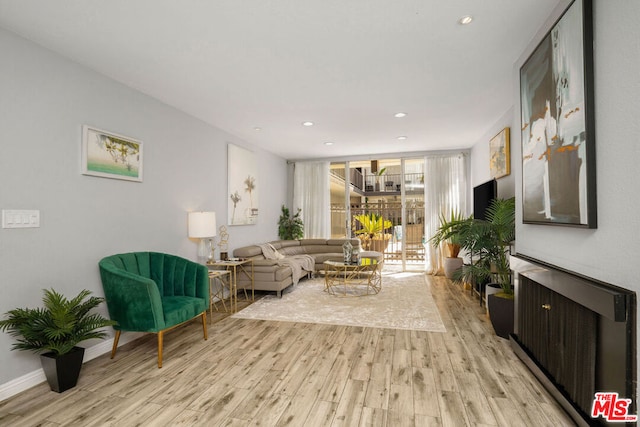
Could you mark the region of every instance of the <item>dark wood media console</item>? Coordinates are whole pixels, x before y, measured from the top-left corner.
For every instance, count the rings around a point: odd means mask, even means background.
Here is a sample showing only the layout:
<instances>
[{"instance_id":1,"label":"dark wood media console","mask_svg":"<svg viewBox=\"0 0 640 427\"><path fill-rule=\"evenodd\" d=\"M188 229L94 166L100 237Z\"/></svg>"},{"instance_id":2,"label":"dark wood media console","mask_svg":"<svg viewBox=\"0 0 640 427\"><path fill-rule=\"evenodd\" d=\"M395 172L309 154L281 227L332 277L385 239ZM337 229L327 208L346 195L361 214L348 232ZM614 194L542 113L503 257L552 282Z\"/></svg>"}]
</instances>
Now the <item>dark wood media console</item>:
<instances>
[{"instance_id":1,"label":"dark wood media console","mask_svg":"<svg viewBox=\"0 0 640 427\"><path fill-rule=\"evenodd\" d=\"M636 296L634 292L579 275L518 255L511 258L516 297L515 314L515 332L511 337L512 346L518 355L579 425L607 425L602 418L594 419L589 416L595 392L618 392L621 397L633 399L632 413L636 413L635 393L636 389Z\"/></svg>"}]
</instances>

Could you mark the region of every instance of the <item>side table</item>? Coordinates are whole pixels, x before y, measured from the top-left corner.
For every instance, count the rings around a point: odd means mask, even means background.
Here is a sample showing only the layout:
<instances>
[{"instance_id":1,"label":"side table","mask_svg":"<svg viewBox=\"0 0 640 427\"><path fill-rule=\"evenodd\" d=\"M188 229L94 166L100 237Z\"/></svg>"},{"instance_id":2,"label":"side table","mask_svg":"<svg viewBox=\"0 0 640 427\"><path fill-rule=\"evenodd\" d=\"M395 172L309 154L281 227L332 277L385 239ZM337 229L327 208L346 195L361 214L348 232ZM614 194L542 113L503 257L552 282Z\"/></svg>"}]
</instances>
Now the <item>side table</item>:
<instances>
[{"instance_id":1,"label":"side table","mask_svg":"<svg viewBox=\"0 0 640 427\"><path fill-rule=\"evenodd\" d=\"M230 280L229 280L231 311L233 313L237 312L237 282L238 274L244 274L251 281L251 300L254 301L254 286L253 263L253 259L236 259L230 260L209 262L205 265L214 270L227 270L230 274ZM245 294L245 298L248 299L245 287L243 289ZM250 270L246 269L250 266Z\"/></svg>"},{"instance_id":2,"label":"side table","mask_svg":"<svg viewBox=\"0 0 640 427\"><path fill-rule=\"evenodd\" d=\"M223 305L225 312L229 312L231 308L230 306L228 311L225 302L225 289L228 290L228 296L230 304L231 304L233 300L232 296L233 294L231 286L230 271L226 270L209 270L209 282L210 304L209 310L210 312L210 323L213 316L213 308L215 307L217 312L218 310L214 298L217 298ZM215 284L216 280L219 284L219 287Z\"/></svg>"}]
</instances>

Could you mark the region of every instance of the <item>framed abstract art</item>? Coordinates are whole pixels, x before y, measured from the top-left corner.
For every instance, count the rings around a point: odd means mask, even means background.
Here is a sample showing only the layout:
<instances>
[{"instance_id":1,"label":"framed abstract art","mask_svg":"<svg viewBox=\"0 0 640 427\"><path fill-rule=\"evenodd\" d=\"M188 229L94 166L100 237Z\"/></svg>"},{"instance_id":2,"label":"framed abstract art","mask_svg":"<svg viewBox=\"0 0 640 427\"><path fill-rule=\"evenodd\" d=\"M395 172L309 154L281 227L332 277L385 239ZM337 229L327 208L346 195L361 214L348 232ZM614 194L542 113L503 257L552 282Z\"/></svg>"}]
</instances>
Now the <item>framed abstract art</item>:
<instances>
[{"instance_id":1,"label":"framed abstract art","mask_svg":"<svg viewBox=\"0 0 640 427\"><path fill-rule=\"evenodd\" d=\"M523 218L523 223L574 226L588 228L597 228L596 193L593 58L593 21L591 0L575 0L565 11L522 66L520 70Z\"/></svg>"}]
</instances>

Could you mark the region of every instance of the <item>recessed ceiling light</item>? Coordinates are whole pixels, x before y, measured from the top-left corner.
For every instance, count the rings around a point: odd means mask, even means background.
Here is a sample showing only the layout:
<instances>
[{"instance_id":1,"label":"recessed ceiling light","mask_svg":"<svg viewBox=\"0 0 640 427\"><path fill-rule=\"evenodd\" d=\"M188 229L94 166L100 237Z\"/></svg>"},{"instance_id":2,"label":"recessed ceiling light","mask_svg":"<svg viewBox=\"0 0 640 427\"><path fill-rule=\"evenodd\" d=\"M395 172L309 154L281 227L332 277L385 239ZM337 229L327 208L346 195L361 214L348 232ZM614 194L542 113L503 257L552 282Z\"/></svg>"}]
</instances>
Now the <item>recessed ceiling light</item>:
<instances>
[{"instance_id":1,"label":"recessed ceiling light","mask_svg":"<svg viewBox=\"0 0 640 427\"><path fill-rule=\"evenodd\" d=\"M333 145L334 143L330 141L326 141L325 143L324 141L324 145L329 146Z\"/></svg>"},{"instance_id":2,"label":"recessed ceiling light","mask_svg":"<svg viewBox=\"0 0 640 427\"><path fill-rule=\"evenodd\" d=\"M405 140L409 137L405 136L398 136L397 139L400 140Z\"/></svg>"},{"instance_id":3,"label":"recessed ceiling light","mask_svg":"<svg viewBox=\"0 0 640 427\"><path fill-rule=\"evenodd\" d=\"M314 124L313 122L309 121L305 121L301 123L303 124L301 125L308 127L313 126Z\"/></svg>"},{"instance_id":4,"label":"recessed ceiling light","mask_svg":"<svg viewBox=\"0 0 640 427\"><path fill-rule=\"evenodd\" d=\"M260 127L254 127L253 130L256 131L260 131L263 129Z\"/></svg>"},{"instance_id":5,"label":"recessed ceiling light","mask_svg":"<svg viewBox=\"0 0 640 427\"><path fill-rule=\"evenodd\" d=\"M473 17L469 15L468 15L461 17L458 22L460 23L458 24L465 25L469 24L473 21Z\"/></svg>"},{"instance_id":6,"label":"recessed ceiling light","mask_svg":"<svg viewBox=\"0 0 640 427\"><path fill-rule=\"evenodd\" d=\"M400 118L406 117L407 113L401 112L399 112L393 115L395 116L393 117Z\"/></svg>"}]
</instances>

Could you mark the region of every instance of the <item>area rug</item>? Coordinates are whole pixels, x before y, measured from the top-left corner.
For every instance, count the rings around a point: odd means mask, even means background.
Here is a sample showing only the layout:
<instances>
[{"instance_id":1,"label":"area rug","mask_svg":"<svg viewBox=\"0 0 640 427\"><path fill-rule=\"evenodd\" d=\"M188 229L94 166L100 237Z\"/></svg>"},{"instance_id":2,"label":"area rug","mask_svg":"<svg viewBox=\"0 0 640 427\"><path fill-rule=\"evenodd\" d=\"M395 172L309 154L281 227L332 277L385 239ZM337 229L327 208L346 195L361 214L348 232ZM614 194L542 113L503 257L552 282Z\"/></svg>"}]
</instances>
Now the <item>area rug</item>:
<instances>
[{"instance_id":1,"label":"area rug","mask_svg":"<svg viewBox=\"0 0 640 427\"><path fill-rule=\"evenodd\" d=\"M341 297L328 294L324 289L324 281L322 277L303 281L283 294L281 299L274 294L268 294L234 315L235 318L311 323L398 329L440 332L446 332L439 313L431 295L429 285L423 273L392 273L383 275L381 291L377 294L357 297Z\"/></svg>"}]
</instances>

